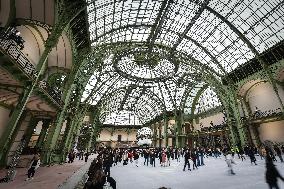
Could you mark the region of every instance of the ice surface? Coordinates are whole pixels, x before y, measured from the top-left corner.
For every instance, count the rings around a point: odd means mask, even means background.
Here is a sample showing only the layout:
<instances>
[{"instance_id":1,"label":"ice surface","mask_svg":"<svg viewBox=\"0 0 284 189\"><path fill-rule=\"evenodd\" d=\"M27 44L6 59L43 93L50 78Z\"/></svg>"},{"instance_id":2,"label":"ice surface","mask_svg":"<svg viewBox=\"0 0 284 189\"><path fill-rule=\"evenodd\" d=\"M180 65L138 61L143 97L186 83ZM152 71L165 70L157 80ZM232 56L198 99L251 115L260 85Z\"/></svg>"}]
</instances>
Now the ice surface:
<instances>
[{"instance_id":1,"label":"ice surface","mask_svg":"<svg viewBox=\"0 0 284 189\"><path fill-rule=\"evenodd\" d=\"M136 167L134 162L124 166L121 164L111 168L111 175L117 182L117 189L157 189L162 186L164 186L173 189L243 189L267 189L268 185L265 181L265 161L257 157L257 161L258 165L251 165L249 158L248 158L243 162L237 158L235 160L237 164L233 166L236 175L232 176L228 174L228 168L223 157L217 159L210 157L205 159L205 166L199 167L199 170L183 171L183 158L180 162L172 161L170 167L161 167L159 163L159 159L156 159L156 167L152 167L149 163L148 167L143 165L144 158L139 158L139 167ZM284 163L280 163L279 158L277 163L275 162L276 167L284 177ZM281 189L284 188L284 183L279 178L278 183Z\"/></svg>"}]
</instances>

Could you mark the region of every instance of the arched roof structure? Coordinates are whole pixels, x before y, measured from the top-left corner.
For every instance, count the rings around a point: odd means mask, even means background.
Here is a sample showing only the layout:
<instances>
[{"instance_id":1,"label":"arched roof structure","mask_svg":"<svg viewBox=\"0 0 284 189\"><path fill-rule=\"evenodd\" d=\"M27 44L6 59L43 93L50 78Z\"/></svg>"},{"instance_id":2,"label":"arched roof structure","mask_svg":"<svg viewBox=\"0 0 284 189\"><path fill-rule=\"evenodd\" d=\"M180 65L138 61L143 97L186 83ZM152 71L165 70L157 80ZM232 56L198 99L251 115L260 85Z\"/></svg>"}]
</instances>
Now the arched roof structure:
<instances>
[{"instance_id":1,"label":"arched roof structure","mask_svg":"<svg viewBox=\"0 0 284 189\"><path fill-rule=\"evenodd\" d=\"M241 0L234 1L226 0L125 0L118 1L103 0L86 0L88 5L87 10L91 45L93 50L81 68L81 83L86 86L82 101L96 105L100 100L104 118L122 111L130 111L137 116L142 124L148 121L148 119L164 111L182 110L191 113L195 111L205 111L202 107L220 105L220 94L218 89L222 83L222 78L252 59L257 58L265 66L265 61L259 59L260 54L283 40L284 5L282 0L269 1L261 0L256 2L252 0L245 1ZM192 104L196 96L204 101L208 98L208 102L198 103L199 110L192 110ZM163 104L158 109L152 99L157 99L156 104ZM119 93L114 92L123 87L124 91ZM202 87L204 93L196 95ZM207 85L211 87L206 89Z\"/></svg>"}]
</instances>

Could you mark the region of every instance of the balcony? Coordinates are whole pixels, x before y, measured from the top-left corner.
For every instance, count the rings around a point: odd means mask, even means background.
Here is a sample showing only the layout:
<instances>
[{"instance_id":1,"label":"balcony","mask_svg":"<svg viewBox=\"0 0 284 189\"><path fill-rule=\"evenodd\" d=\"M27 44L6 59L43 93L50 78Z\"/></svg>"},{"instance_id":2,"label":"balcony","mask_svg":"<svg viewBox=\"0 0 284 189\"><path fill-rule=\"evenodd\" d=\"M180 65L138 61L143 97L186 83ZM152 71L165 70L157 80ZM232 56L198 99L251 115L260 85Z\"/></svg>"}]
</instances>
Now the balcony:
<instances>
[{"instance_id":1,"label":"balcony","mask_svg":"<svg viewBox=\"0 0 284 189\"><path fill-rule=\"evenodd\" d=\"M242 123L258 123L269 122L273 121L282 120L284 119L284 115L281 109L282 108L276 108L278 109L274 109L263 111L258 110L256 111L251 115L247 117L241 117Z\"/></svg>"},{"instance_id":2,"label":"balcony","mask_svg":"<svg viewBox=\"0 0 284 189\"><path fill-rule=\"evenodd\" d=\"M15 41L15 38L8 36L7 37L7 32L4 32L0 30L0 57L5 55L8 57L9 61L2 66L13 73L20 75L22 75L17 78L22 78L21 81L33 81L36 79L38 72L37 72L35 67L24 54L21 50L24 47L18 44L20 43ZM63 105L62 104L61 97L61 91L57 91L50 87L48 85L45 81L41 81L38 87L40 89L39 92L49 97L53 102L59 106ZM13 65L9 64L12 61ZM15 64L16 68L13 68Z\"/></svg>"}]
</instances>

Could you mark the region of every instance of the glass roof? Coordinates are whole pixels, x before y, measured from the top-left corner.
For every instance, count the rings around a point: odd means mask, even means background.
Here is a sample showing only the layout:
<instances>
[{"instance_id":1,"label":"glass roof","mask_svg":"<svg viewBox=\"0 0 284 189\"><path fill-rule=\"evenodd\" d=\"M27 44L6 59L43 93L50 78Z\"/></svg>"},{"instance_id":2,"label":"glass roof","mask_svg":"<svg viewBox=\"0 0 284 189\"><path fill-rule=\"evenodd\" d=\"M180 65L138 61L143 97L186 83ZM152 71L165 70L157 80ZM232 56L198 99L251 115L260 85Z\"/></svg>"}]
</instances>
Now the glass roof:
<instances>
[{"instance_id":1,"label":"glass roof","mask_svg":"<svg viewBox=\"0 0 284 189\"><path fill-rule=\"evenodd\" d=\"M94 72L88 82L82 100L86 100L95 105L101 100L102 111L101 121L107 123L124 124L122 117L128 118L130 114L137 116L137 121L128 121L128 123L143 124L152 119L164 111L171 111L177 109L183 109L187 113L191 112L192 103L197 91L206 84L206 79L200 80L200 74L204 72L211 72L219 80L224 75L281 41L284 37L283 25L284 21L284 10L283 1L279 0L270 1L262 0L238 0L234 1L228 0L126 0L119 1L104 0L86 0L88 4L87 8L90 37L95 56L101 54L104 60ZM213 91L214 87L206 89L194 112L204 111L205 107L209 108L220 105ZM206 100L208 95L215 99L211 102Z\"/></svg>"},{"instance_id":2,"label":"glass roof","mask_svg":"<svg viewBox=\"0 0 284 189\"><path fill-rule=\"evenodd\" d=\"M200 113L205 112L215 107L221 106L222 105L216 93L209 87L202 93L203 94L199 97L198 102L196 105L195 112L193 113L197 114Z\"/></svg>"}]
</instances>

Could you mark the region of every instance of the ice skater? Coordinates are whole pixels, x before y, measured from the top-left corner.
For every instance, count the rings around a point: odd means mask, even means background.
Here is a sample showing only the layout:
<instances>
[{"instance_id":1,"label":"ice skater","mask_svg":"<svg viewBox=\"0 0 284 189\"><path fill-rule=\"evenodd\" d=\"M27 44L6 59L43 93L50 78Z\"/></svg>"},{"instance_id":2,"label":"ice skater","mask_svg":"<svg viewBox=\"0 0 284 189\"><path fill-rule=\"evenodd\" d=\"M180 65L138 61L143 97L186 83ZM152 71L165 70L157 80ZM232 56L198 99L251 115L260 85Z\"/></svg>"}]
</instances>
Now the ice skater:
<instances>
[{"instance_id":1,"label":"ice skater","mask_svg":"<svg viewBox=\"0 0 284 189\"><path fill-rule=\"evenodd\" d=\"M230 151L229 151L225 153L224 152L225 158L225 160L229 169L228 171L230 175L235 175L235 172L233 170L233 164L236 164L234 160L233 161L233 156L232 156Z\"/></svg>"},{"instance_id":2,"label":"ice skater","mask_svg":"<svg viewBox=\"0 0 284 189\"><path fill-rule=\"evenodd\" d=\"M248 151L248 155L251 161L251 164L255 163L253 164L257 165L256 161L255 154L253 147L250 147Z\"/></svg>"},{"instance_id":3,"label":"ice skater","mask_svg":"<svg viewBox=\"0 0 284 189\"><path fill-rule=\"evenodd\" d=\"M273 163L273 161L271 157L269 156L267 156L266 165L266 182L268 183L269 187L269 189L271 189L276 188L274 189L279 189L278 183L277 182L277 178L279 177L283 182L284 180L284 179L280 174Z\"/></svg>"},{"instance_id":4,"label":"ice skater","mask_svg":"<svg viewBox=\"0 0 284 189\"><path fill-rule=\"evenodd\" d=\"M184 155L184 162L185 160L183 171L185 171L186 166L188 166L188 170L190 170L191 172L190 166L190 162L189 161L190 157L190 153L187 149Z\"/></svg>"}]
</instances>

